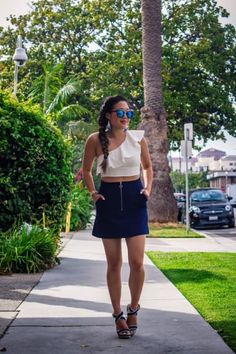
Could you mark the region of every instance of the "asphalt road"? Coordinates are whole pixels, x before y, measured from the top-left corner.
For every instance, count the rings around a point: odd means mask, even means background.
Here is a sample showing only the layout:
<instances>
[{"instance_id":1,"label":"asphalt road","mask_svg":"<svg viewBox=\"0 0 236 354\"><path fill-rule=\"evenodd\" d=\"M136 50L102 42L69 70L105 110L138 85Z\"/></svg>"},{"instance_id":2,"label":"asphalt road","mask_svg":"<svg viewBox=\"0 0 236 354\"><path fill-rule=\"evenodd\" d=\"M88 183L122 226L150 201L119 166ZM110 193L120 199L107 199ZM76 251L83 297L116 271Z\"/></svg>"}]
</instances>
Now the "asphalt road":
<instances>
[{"instance_id":1,"label":"asphalt road","mask_svg":"<svg viewBox=\"0 0 236 354\"><path fill-rule=\"evenodd\" d=\"M225 227L220 228L204 229L200 229L206 234L213 237L215 236L219 236L228 238L236 241L236 225L235 225L235 228L228 228L227 226ZM235 224L236 224L236 209L234 207L235 220Z\"/></svg>"},{"instance_id":2,"label":"asphalt road","mask_svg":"<svg viewBox=\"0 0 236 354\"><path fill-rule=\"evenodd\" d=\"M207 229L203 230L201 229L204 233L208 235L213 237L215 236L219 236L228 238L232 239L236 241L236 226L235 228L231 228L223 227L225 228L215 229Z\"/></svg>"}]
</instances>

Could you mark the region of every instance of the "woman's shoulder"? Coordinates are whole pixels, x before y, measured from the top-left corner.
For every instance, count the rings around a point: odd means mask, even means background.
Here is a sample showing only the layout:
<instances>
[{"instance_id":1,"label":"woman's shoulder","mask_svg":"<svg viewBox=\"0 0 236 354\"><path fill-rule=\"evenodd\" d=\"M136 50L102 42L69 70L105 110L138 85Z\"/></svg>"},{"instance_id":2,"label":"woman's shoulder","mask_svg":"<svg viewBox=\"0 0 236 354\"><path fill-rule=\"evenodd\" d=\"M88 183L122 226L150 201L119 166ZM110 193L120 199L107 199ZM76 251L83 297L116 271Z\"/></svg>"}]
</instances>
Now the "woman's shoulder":
<instances>
[{"instance_id":1,"label":"woman's shoulder","mask_svg":"<svg viewBox=\"0 0 236 354\"><path fill-rule=\"evenodd\" d=\"M97 132L90 134L87 139L87 142L98 142L99 140L98 135L100 134Z\"/></svg>"},{"instance_id":2,"label":"woman's shoulder","mask_svg":"<svg viewBox=\"0 0 236 354\"><path fill-rule=\"evenodd\" d=\"M143 130L128 130L127 132L129 136L131 136L135 141L139 142L143 139L145 131Z\"/></svg>"}]
</instances>

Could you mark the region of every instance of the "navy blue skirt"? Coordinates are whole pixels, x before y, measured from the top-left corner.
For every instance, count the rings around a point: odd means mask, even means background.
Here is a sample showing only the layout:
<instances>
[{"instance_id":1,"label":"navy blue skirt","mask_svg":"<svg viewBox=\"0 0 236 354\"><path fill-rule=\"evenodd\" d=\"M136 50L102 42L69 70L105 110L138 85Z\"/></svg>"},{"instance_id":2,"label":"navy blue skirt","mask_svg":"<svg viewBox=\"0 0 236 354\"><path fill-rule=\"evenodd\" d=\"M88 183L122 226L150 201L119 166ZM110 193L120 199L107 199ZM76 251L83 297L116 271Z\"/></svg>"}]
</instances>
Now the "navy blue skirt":
<instances>
[{"instance_id":1,"label":"navy blue skirt","mask_svg":"<svg viewBox=\"0 0 236 354\"><path fill-rule=\"evenodd\" d=\"M139 193L143 186L140 179L139 180L124 182L102 182L99 191L105 198L105 200L99 199L96 203L96 216L93 228L92 235L101 238L125 238L140 235L144 235L149 233L148 227L147 204L147 199L145 195Z\"/></svg>"}]
</instances>

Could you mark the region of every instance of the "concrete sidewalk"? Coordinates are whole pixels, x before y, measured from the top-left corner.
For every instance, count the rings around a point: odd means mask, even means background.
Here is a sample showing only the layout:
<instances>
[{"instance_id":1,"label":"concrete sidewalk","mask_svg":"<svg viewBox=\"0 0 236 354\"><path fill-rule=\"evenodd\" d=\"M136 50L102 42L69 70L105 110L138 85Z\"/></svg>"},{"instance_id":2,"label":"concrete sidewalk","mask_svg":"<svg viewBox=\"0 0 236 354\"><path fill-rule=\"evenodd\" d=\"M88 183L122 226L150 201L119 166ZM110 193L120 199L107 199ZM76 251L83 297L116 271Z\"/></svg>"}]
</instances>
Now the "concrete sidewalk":
<instances>
[{"instance_id":1,"label":"concrete sidewalk","mask_svg":"<svg viewBox=\"0 0 236 354\"><path fill-rule=\"evenodd\" d=\"M147 248L150 250L166 252L236 252L236 239L232 239L227 237L218 236L218 235L211 236L211 234L205 231L200 233L199 229L197 232L205 236L202 238L147 238Z\"/></svg>"},{"instance_id":2,"label":"concrete sidewalk","mask_svg":"<svg viewBox=\"0 0 236 354\"><path fill-rule=\"evenodd\" d=\"M163 354L167 353L194 354L228 354L233 353L214 330L209 326L183 296L151 262L146 256L145 260L146 278L141 301L141 309L139 313L139 328L135 337L129 340L119 340L115 332L114 322L111 316L111 307L105 280L106 264L102 244L100 240L90 236L90 231L83 231L76 234L66 244L60 255L62 264L44 273L38 284L31 292L18 309L19 313L0 342L0 347L5 347L8 354L44 354L105 353L109 354L118 353ZM124 309L129 300L129 293L127 284L128 276L127 257L125 243L123 243L124 264L123 269L123 289L122 304ZM147 250L157 248L153 240L147 239ZM170 245L166 249L170 250Z\"/></svg>"}]
</instances>

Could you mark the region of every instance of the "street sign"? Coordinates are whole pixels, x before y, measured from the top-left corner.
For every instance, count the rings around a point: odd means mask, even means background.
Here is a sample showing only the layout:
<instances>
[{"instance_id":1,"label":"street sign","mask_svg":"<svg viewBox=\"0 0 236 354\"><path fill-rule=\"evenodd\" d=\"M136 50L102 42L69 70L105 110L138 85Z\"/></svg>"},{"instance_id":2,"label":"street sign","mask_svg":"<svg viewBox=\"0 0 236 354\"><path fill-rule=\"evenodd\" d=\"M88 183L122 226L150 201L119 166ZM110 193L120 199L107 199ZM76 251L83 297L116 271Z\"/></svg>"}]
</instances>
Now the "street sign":
<instances>
[{"instance_id":1,"label":"street sign","mask_svg":"<svg viewBox=\"0 0 236 354\"><path fill-rule=\"evenodd\" d=\"M184 126L184 139L187 140L193 140L193 124L191 123L185 123Z\"/></svg>"},{"instance_id":2,"label":"street sign","mask_svg":"<svg viewBox=\"0 0 236 354\"><path fill-rule=\"evenodd\" d=\"M186 140L181 140L181 156L185 158L185 157L190 158L192 155L192 141L190 140L184 141ZM187 150L186 152L186 148L187 146Z\"/></svg>"},{"instance_id":3,"label":"street sign","mask_svg":"<svg viewBox=\"0 0 236 354\"><path fill-rule=\"evenodd\" d=\"M184 141L181 141L181 152L182 156L184 156L186 168L185 175L185 184L186 204L186 230L188 234L190 228L189 211L189 194L188 175L188 160L189 158L192 154L192 150L193 130L193 124L191 123L187 123L185 124L184 125Z\"/></svg>"}]
</instances>

